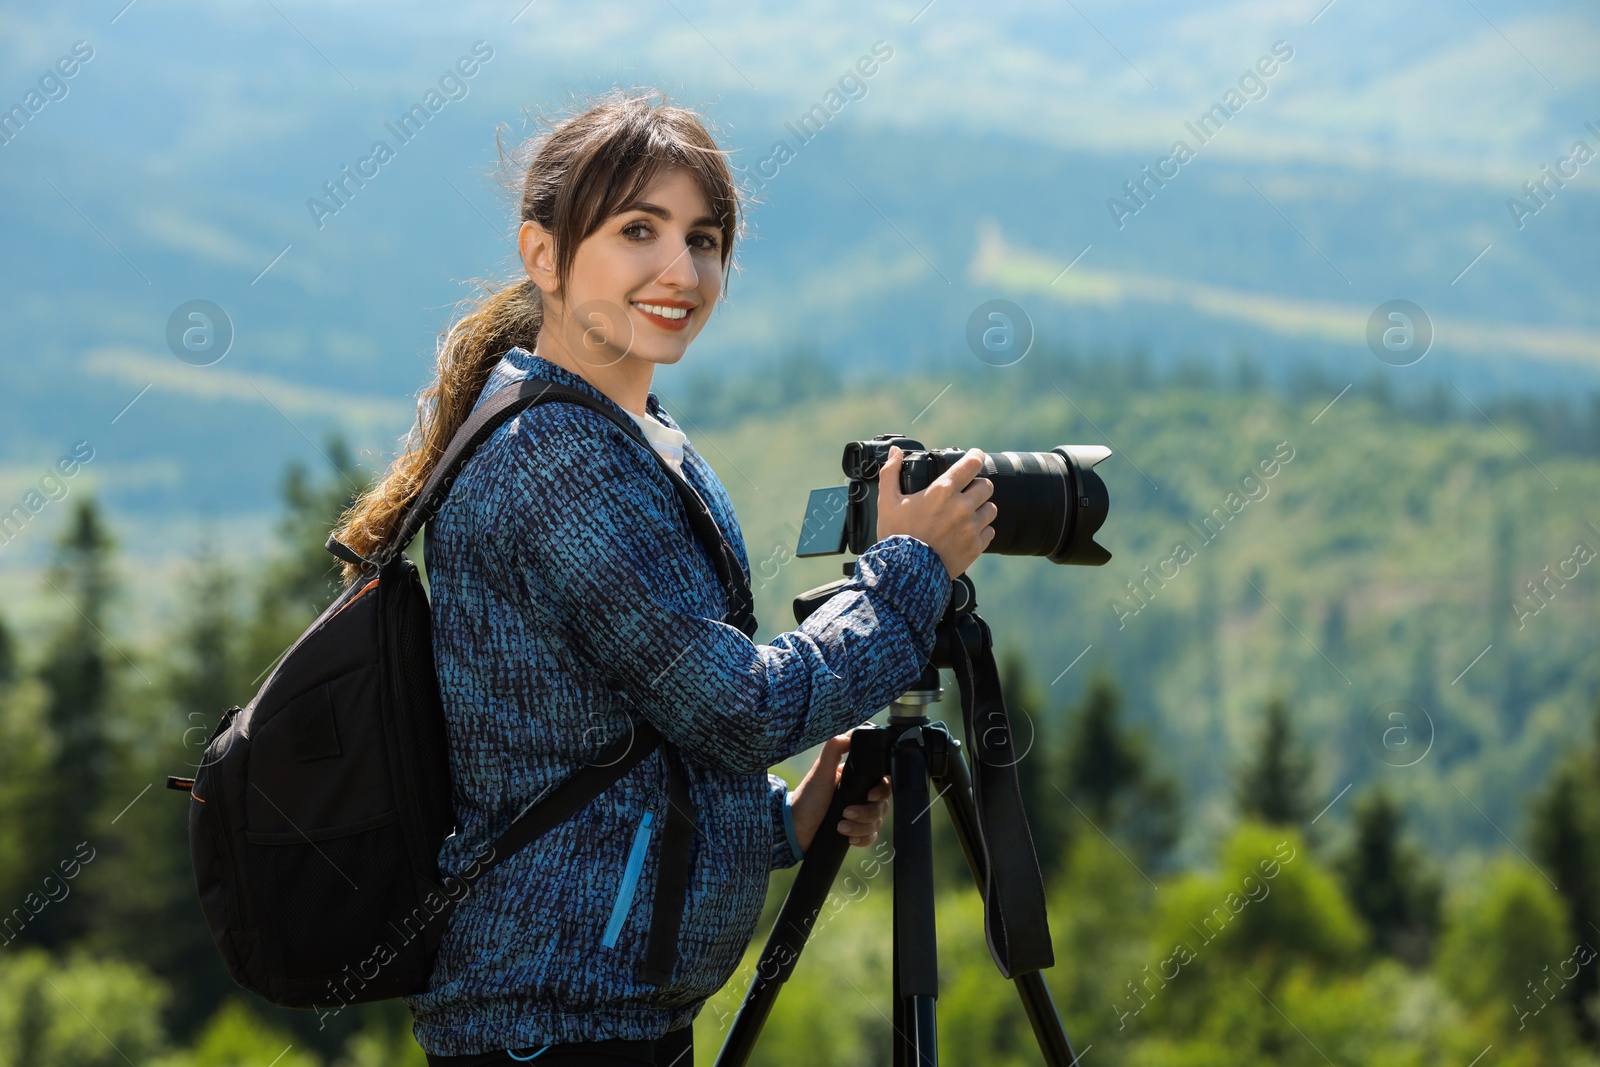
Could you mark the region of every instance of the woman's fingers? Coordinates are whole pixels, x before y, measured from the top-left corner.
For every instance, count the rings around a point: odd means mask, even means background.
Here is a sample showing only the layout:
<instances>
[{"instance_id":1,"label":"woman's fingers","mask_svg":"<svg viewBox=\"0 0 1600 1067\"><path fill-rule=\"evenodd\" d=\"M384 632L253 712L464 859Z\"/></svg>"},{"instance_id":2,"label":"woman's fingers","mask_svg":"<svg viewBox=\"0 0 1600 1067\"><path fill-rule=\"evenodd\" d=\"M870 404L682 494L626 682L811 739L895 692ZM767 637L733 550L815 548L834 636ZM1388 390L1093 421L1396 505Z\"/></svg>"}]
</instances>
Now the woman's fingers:
<instances>
[{"instance_id":1,"label":"woman's fingers","mask_svg":"<svg viewBox=\"0 0 1600 1067\"><path fill-rule=\"evenodd\" d=\"M868 801L866 805L850 805L843 811L845 820L851 820L872 811L880 823L893 791L886 776L881 782L870 789L867 796Z\"/></svg>"},{"instance_id":2,"label":"woman's fingers","mask_svg":"<svg viewBox=\"0 0 1600 1067\"><path fill-rule=\"evenodd\" d=\"M867 846L875 841L881 828L893 792L886 777L882 782L868 791L868 803L850 805L843 811L843 819L838 825L839 832L850 838L852 846Z\"/></svg>"}]
</instances>

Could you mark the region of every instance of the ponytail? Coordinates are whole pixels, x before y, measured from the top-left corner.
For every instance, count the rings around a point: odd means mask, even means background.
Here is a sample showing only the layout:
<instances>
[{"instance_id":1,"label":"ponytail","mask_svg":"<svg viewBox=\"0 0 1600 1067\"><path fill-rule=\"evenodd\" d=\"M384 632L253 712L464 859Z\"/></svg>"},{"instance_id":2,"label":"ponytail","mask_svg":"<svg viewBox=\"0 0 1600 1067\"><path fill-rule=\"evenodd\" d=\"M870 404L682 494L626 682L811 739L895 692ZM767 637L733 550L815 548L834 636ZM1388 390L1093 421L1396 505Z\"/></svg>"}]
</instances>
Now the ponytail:
<instances>
[{"instance_id":1,"label":"ponytail","mask_svg":"<svg viewBox=\"0 0 1600 1067\"><path fill-rule=\"evenodd\" d=\"M442 336L438 346L436 379L418 397L418 418L405 439L405 449L381 479L346 510L333 536L357 553L369 557L391 541L457 431L465 421L501 355L514 345L533 351L543 316L541 293L530 277L497 289L484 282L487 295L473 304L472 309ZM347 585L362 573L362 565L348 562L342 565L342 578Z\"/></svg>"}]
</instances>

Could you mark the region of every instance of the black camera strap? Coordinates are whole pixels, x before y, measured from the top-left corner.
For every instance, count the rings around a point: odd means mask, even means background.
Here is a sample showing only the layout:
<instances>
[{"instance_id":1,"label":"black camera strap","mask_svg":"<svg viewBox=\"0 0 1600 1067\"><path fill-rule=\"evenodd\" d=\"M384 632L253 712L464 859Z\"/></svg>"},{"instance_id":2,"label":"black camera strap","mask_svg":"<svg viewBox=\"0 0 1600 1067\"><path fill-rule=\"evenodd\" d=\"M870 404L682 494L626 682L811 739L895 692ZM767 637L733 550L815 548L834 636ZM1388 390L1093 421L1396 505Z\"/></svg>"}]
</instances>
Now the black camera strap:
<instances>
[{"instance_id":1,"label":"black camera strap","mask_svg":"<svg viewBox=\"0 0 1600 1067\"><path fill-rule=\"evenodd\" d=\"M999 971L1008 978L1051 967L1054 961L1046 908L1044 884L1022 800L1011 726L992 653L986 640L975 667L961 639L951 640L953 668L961 694L967 743L972 749L971 774L979 840L985 863L984 910L986 939Z\"/></svg>"}]
</instances>

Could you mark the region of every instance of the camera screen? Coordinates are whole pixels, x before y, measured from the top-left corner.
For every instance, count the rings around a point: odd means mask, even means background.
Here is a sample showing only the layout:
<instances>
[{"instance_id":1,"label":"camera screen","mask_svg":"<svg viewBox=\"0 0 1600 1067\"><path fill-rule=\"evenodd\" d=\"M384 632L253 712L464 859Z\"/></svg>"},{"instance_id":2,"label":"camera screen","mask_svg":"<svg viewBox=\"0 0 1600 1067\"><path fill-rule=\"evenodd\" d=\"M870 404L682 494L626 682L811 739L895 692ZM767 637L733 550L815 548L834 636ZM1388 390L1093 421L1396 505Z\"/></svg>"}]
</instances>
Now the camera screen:
<instances>
[{"instance_id":1,"label":"camera screen","mask_svg":"<svg viewBox=\"0 0 1600 1067\"><path fill-rule=\"evenodd\" d=\"M840 553L844 552L850 488L848 484L811 490L796 553L797 558Z\"/></svg>"}]
</instances>

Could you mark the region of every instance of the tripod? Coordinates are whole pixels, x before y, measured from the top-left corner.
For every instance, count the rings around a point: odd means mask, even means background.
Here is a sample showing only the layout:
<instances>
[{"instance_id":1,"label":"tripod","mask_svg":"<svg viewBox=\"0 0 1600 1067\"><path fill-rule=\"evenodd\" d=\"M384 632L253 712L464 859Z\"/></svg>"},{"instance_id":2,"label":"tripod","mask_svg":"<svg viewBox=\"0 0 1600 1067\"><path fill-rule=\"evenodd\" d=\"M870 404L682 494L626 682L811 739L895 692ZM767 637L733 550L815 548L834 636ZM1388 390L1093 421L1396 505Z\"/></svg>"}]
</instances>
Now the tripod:
<instances>
[{"instance_id":1,"label":"tripod","mask_svg":"<svg viewBox=\"0 0 1600 1067\"><path fill-rule=\"evenodd\" d=\"M942 799L974 879L986 899L986 932L1000 972L1014 982L1045 1062L1052 1067L1075 1067L1077 1060L1039 969L1052 963L1041 889L1032 901L1020 847L1037 880L1037 863L1018 800L1013 811L994 803L995 814L1016 816L1005 826L980 817L973 777L956 738L926 715L926 705L940 700L939 667L954 668L960 683L967 735L987 767L1002 771L1015 765L988 758L1010 752L1009 730L995 672L989 628L976 613L975 587L964 574L953 581L949 606L938 628L934 652L917 683L891 703L888 724L855 729L842 776L827 815L801 865L760 958L755 976L716 1061L717 1067L741 1067L748 1061L762 1028L797 961L848 851L848 839L824 829L839 824L846 806L865 802L868 790L888 774L893 790L894 831L893 920L893 1067L934 1067L938 1059L936 1034L937 960L931 822L932 799ZM840 589L843 580L808 591L794 601L799 622ZM1021 877L997 888L996 864ZM988 724L985 733L974 731L976 720Z\"/></svg>"}]
</instances>

